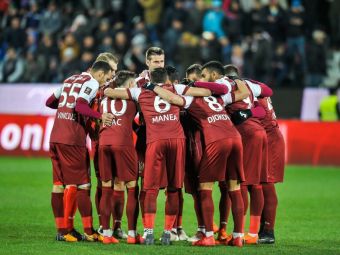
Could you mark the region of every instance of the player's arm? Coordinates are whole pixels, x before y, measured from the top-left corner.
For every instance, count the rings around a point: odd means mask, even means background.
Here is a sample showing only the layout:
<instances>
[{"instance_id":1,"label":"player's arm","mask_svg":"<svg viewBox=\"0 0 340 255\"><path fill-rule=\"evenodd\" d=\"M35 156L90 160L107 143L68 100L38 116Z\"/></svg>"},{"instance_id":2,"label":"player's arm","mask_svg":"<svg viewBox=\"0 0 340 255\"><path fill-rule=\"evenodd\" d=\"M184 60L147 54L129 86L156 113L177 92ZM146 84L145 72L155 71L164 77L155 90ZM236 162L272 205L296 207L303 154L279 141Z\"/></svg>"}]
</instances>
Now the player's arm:
<instances>
[{"instance_id":1,"label":"player's arm","mask_svg":"<svg viewBox=\"0 0 340 255\"><path fill-rule=\"evenodd\" d=\"M174 85L175 91L176 89L177 94L182 95L194 96L198 97L202 97L209 96L212 94L210 90L205 88L203 88L191 87L186 85L180 84L176 84L178 85ZM191 82L191 86L193 83L194 82Z\"/></svg>"},{"instance_id":2,"label":"player's arm","mask_svg":"<svg viewBox=\"0 0 340 255\"><path fill-rule=\"evenodd\" d=\"M126 99L126 100L130 99L130 97L126 88L119 88L111 89L113 88L108 88L104 90L104 95L110 98L115 99L119 98L120 99Z\"/></svg>"},{"instance_id":3,"label":"player's arm","mask_svg":"<svg viewBox=\"0 0 340 255\"><path fill-rule=\"evenodd\" d=\"M110 126L114 117L113 114L109 113L104 113L102 114L92 109L89 104L95 97L98 90L99 84L95 82L90 80L91 81L88 81L83 84L76 101L75 111L87 117L93 118L96 119L101 119L104 124Z\"/></svg>"},{"instance_id":4,"label":"player's arm","mask_svg":"<svg viewBox=\"0 0 340 255\"><path fill-rule=\"evenodd\" d=\"M207 82L199 81L195 81L193 85L198 88L204 88L210 90L212 94L217 95L221 95L225 94L229 92L229 88L223 84L214 82ZM186 93L185 95L187 95Z\"/></svg>"},{"instance_id":5,"label":"player's arm","mask_svg":"<svg viewBox=\"0 0 340 255\"><path fill-rule=\"evenodd\" d=\"M255 97L271 97L273 94L273 92L271 88L265 84L260 82L251 81L247 81L247 83L252 91Z\"/></svg>"},{"instance_id":6,"label":"player's arm","mask_svg":"<svg viewBox=\"0 0 340 255\"><path fill-rule=\"evenodd\" d=\"M238 89L232 92L231 93L232 98L233 102L241 101L242 100L246 98L250 95L250 92L245 82L239 79L235 80Z\"/></svg>"},{"instance_id":7,"label":"player's arm","mask_svg":"<svg viewBox=\"0 0 340 255\"><path fill-rule=\"evenodd\" d=\"M53 109L57 109L58 107L59 101L60 95L61 97L62 87L59 87L46 101L45 105L50 108Z\"/></svg>"},{"instance_id":8,"label":"player's arm","mask_svg":"<svg viewBox=\"0 0 340 255\"><path fill-rule=\"evenodd\" d=\"M154 84L150 83L146 88L153 91L159 96L163 99L172 104L180 106L184 106L185 105L185 101L184 98L171 92L171 91L164 89L161 87Z\"/></svg>"},{"instance_id":9,"label":"player's arm","mask_svg":"<svg viewBox=\"0 0 340 255\"><path fill-rule=\"evenodd\" d=\"M234 124L237 125L241 124L242 123L248 119L252 117L258 118L262 119L261 118L265 117L266 112L265 111L265 110L261 105L256 102L254 102L254 107L250 109L236 111L231 115L231 119Z\"/></svg>"}]
</instances>

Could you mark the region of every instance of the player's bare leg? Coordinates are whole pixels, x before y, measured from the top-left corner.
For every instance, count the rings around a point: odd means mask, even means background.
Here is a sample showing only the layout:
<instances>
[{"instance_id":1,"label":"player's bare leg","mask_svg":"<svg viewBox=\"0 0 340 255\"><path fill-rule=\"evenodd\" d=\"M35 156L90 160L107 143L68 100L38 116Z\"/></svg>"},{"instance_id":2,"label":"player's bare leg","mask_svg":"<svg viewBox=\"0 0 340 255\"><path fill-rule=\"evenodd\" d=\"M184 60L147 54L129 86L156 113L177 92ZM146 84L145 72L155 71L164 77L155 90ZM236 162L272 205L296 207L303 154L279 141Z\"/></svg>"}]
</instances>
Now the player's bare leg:
<instances>
[{"instance_id":1,"label":"player's bare leg","mask_svg":"<svg viewBox=\"0 0 340 255\"><path fill-rule=\"evenodd\" d=\"M110 228L110 223L112 203L112 195L113 191L112 186L112 181L110 180L108 181L102 181L102 196L100 202L100 208L102 221L103 231L103 244L114 244L120 242L112 236L112 231Z\"/></svg>"},{"instance_id":2,"label":"player's bare leg","mask_svg":"<svg viewBox=\"0 0 340 255\"><path fill-rule=\"evenodd\" d=\"M202 214L206 230L205 235L202 239L193 243L193 245L198 246L214 246L215 244L213 228L213 227L214 205L212 195L212 191L214 183L215 182L209 182L205 183L200 183L199 186L200 198L202 209Z\"/></svg>"}]
</instances>

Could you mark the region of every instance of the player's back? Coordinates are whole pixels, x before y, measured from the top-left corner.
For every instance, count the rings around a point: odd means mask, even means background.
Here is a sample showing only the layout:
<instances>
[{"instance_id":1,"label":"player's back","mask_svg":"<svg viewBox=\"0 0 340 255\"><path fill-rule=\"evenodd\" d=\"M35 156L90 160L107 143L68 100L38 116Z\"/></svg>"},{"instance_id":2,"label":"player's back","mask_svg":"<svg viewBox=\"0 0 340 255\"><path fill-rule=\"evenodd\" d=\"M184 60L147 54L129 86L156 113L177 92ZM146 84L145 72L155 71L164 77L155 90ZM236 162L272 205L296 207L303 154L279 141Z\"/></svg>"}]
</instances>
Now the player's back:
<instances>
[{"instance_id":1,"label":"player's back","mask_svg":"<svg viewBox=\"0 0 340 255\"><path fill-rule=\"evenodd\" d=\"M84 83L93 79L92 76L86 73L83 73L78 75L74 75L68 78L64 81L57 111L53 128L51 134L50 142L66 144L70 145L74 145L85 146L86 138L85 119L82 115L78 114L75 110L76 102L79 93ZM86 91L84 92L90 94L91 91Z\"/></svg>"},{"instance_id":2,"label":"player's back","mask_svg":"<svg viewBox=\"0 0 340 255\"><path fill-rule=\"evenodd\" d=\"M146 89L142 89L138 99L144 118L146 126L146 131L147 143L162 139L177 138L185 138L184 134L183 129L180 123L180 107L173 105L162 99L158 96L152 91ZM176 93L174 89L173 85L163 85L162 87Z\"/></svg>"},{"instance_id":3,"label":"player's back","mask_svg":"<svg viewBox=\"0 0 340 255\"><path fill-rule=\"evenodd\" d=\"M272 104L270 97L266 97L264 98L258 98L258 101L260 105L264 108L266 113L265 117L261 119L261 120L263 127L267 130L269 130L273 128L278 127L278 125L275 112L273 107Z\"/></svg>"},{"instance_id":4,"label":"player's back","mask_svg":"<svg viewBox=\"0 0 340 255\"><path fill-rule=\"evenodd\" d=\"M200 97L194 98L188 109L190 114L197 123L200 128L202 132L204 137L204 141L206 145L212 142L222 139L235 137L240 136L230 120L228 115L223 106L223 99L210 96L208 97Z\"/></svg>"},{"instance_id":5,"label":"player's back","mask_svg":"<svg viewBox=\"0 0 340 255\"><path fill-rule=\"evenodd\" d=\"M100 108L100 113L112 113L115 117L113 121L111 126L107 126L101 125L99 139L99 144L102 145L127 146L133 147L133 130L132 126L137 111L136 109L136 105L132 100L111 99L106 97L101 101Z\"/></svg>"}]
</instances>

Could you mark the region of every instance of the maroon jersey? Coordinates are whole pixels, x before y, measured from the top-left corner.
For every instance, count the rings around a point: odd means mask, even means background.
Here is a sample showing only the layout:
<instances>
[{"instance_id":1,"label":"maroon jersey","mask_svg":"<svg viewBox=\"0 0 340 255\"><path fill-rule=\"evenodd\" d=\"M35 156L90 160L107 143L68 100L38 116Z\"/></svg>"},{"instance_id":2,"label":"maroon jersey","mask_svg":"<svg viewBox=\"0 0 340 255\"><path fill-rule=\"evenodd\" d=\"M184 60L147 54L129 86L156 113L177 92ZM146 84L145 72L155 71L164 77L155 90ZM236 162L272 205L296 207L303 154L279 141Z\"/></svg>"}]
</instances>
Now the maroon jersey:
<instances>
[{"instance_id":1,"label":"maroon jersey","mask_svg":"<svg viewBox=\"0 0 340 255\"><path fill-rule=\"evenodd\" d=\"M197 123L199 127L203 134L204 138L205 145L221 139L229 138L238 137L239 135L237 131L233 125L227 113L224 108L224 103L221 97L217 98L212 96L206 97L199 97L195 98L190 96L185 96L186 103L185 108L187 108L189 113Z\"/></svg>"},{"instance_id":2,"label":"maroon jersey","mask_svg":"<svg viewBox=\"0 0 340 255\"><path fill-rule=\"evenodd\" d=\"M117 99L116 100L105 97L101 102L100 109L100 113L112 113L115 117L113 121L111 126L107 126L101 125L99 135L99 145L129 146L133 147L133 133L132 124L134 120L136 113L136 106L133 101Z\"/></svg>"},{"instance_id":3,"label":"maroon jersey","mask_svg":"<svg viewBox=\"0 0 340 255\"><path fill-rule=\"evenodd\" d=\"M88 73L84 72L79 75L73 75L65 80L60 94L57 98L59 98L59 103L50 139L50 142L72 145L85 146L86 142L86 137L85 118L75 111L76 101L78 97L80 97L86 100L90 103L94 98L99 87L98 82Z\"/></svg>"},{"instance_id":4,"label":"maroon jersey","mask_svg":"<svg viewBox=\"0 0 340 255\"><path fill-rule=\"evenodd\" d=\"M278 125L274 109L273 108L272 103L270 97L266 97L264 98L258 98L258 101L260 105L264 108L266 113L265 117L261 119L262 124L266 131L276 127L278 127Z\"/></svg>"},{"instance_id":5,"label":"maroon jersey","mask_svg":"<svg viewBox=\"0 0 340 255\"><path fill-rule=\"evenodd\" d=\"M144 70L139 76L139 77L136 78L135 81L138 87L140 88L142 87L150 81L150 80L149 76L150 78L149 72L148 70Z\"/></svg>"},{"instance_id":6,"label":"maroon jersey","mask_svg":"<svg viewBox=\"0 0 340 255\"><path fill-rule=\"evenodd\" d=\"M130 98L138 102L140 106L141 110L143 114L146 126L146 143L150 143L159 140L163 139L176 138L185 138L184 133L182 127L180 123L180 107L173 105L162 99L158 96L152 91L141 88L132 88L128 90ZM164 85L163 88L168 89L174 93L176 93L173 85Z\"/></svg>"}]
</instances>

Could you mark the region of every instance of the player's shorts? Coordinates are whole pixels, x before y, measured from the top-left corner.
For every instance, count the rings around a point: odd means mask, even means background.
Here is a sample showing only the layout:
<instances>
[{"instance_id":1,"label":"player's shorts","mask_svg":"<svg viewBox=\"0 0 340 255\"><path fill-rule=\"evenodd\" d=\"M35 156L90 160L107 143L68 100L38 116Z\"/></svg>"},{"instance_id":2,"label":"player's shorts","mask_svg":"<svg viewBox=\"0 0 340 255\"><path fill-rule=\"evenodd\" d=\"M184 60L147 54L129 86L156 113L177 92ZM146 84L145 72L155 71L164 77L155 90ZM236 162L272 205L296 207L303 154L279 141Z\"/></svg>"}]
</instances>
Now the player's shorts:
<instances>
[{"instance_id":1,"label":"player's shorts","mask_svg":"<svg viewBox=\"0 0 340 255\"><path fill-rule=\"evenodd\" d=\"M99 142L97 141L91 141L91 147L93 151L93 161L95 173L97 179L100 179L99 164L99 157L98 153L99 147Z\"/></svg>"},{"instance_id":2,"label":"player's shorts","mask_svg":"<svg viewBox=\"0 0 340 255\"><path fill-rule=\"evenodd\" d=\"M285 145L283 137L278 127L277 127L267 131L268 147L268 182L272 183L283 182L284 176L285 154Z\"/></svg>"},{"instance_id":3,"label":"player's shorts","mask_svg":"<svg viewBox=\"0 0 340 255\"><path fill-rule=\"evenodd\" d=\"M205 147L199 169L199 183L220 181L231 180L237 180L241 182L245 181L244 174L242 163L243 158L242 149L242 143L240 137L233 138L224 139L210 143Z\"/></svg>"},{"instance_id":4,"label":"player's shorts","mask_svg":"<svg viewBox=\"0 0 340 255\"><path fill-rule=\"evenodd\" d=\"M90 163L88 149L84 146L69 145L57 143L50 143L50 149L49 151L52 163L53 171L53 183L56 185L69 185L74 184L78 185L90 183Z\"/></svg>"},{"instance_id":5,"label":"player's shorts","mask_svg":"<svg viewBox=\"0 0 340 255\"><path fill-rule=\"evenodd\" d=\"M185 139L164 139L156 141L147 144L145 164L144 177L144 190L153 189L157 189L166 187L171 188L182 188L183 184L184 175L185 155Z\"/></svg>"},{"instance_id":6,"label":"player's shorts","mask_svg":"<svg viewBox=\"0 0 340 255\"><path fill-rule=\"evenodd\" d=\"M246 121L246 122L236 126L242 138L243 148L243 163L245 178L245 182L242 183L242 185L254 185L267 182L268 180L268 149L267 136L265 131L259 124Z\"/></svg>"},{"instance_id":7,"label":"player's shorts","mask_svg":"<svg viewBox=\"0 0 340 255\"><path fill-rule=\"evenodd\" d=\"M99 163L100 177L102 181L106 181L113 180L116 178L120 181L128 182L129 181L133 181L137 180L138 176L138 168L137 155L134 147L126 146L99 145Z\"/></svg>"},{"instance_id":8,"label":"player's shorts","mask_svg":"<svg viewBox=\"0 0 340 255\"><path fill-rule=\"evenodd\" d=\"M199 184L198 176L199 166L202 156L202 149L201 136L200 131L196 131L195 133L191 133L187 136L186 143L186 154L185 171L184 184L185 188L185 192L191 194L198 192Z\"/></svg>"}]
</instances>

